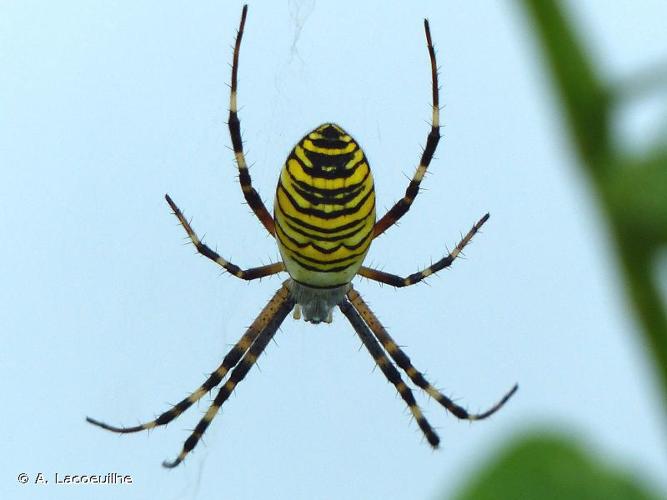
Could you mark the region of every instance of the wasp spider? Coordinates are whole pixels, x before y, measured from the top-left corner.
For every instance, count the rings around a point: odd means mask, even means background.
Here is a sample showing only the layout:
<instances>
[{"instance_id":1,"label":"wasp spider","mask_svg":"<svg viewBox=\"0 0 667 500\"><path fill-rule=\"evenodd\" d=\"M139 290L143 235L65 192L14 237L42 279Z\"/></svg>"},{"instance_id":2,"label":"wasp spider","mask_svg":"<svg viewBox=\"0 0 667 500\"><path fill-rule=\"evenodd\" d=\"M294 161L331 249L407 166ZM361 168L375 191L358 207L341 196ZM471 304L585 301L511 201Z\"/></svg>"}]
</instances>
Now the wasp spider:
<instances>
[{"instance_id":1,"label":"wasp spider","mask_svg":"<svg viewBox=\"0 0 667 500\"><path fill-rule=\"evenodd\" d=\"M199 253L221 266L232 275L245 280L252 280L286 271L289 276L237 343L227 354L220 365L197 390L151 422L131 427L115 427L91 418L86 419L92 424L117 433L132 433L168 424L219 384L231 372L207 411L189 436L176 459L162 463L166 467L175 467L192 451L223 404L255 363L290 311L294 310L294 318L313 323L332 322L332 310L337 306L347 318L380 369L402 397L430 445L436 449L440 439L425 417L395 365L405 372L409 379L459 419L478 420L488 417L500 409L517 390L516 385L488 410L479 414L471 414L431 385L389 334L352 285L351 280L356 275L397 287L412 285L449 266L489 218L489 214L484 215L459 242L451 253L422 271L403 277L366 267L362 263L372 241L400 219L412 205L440 138L438 80L435 54L427 19L424 26L431 67L432 89L432 124L420 162L403 198L376 222L374 185L371 171L363 151L354 139L336 124L326 123L309 132L291 151L280 173L272 217L253 186L244 154L237 108L237 80L240 47L248 11L244 5L234 48L228 125L244 197L267 231L276 238L283 261L244 270L226 260L200 240L188 221L168 194L166 200Z\"/></svg>"}]
</instances>

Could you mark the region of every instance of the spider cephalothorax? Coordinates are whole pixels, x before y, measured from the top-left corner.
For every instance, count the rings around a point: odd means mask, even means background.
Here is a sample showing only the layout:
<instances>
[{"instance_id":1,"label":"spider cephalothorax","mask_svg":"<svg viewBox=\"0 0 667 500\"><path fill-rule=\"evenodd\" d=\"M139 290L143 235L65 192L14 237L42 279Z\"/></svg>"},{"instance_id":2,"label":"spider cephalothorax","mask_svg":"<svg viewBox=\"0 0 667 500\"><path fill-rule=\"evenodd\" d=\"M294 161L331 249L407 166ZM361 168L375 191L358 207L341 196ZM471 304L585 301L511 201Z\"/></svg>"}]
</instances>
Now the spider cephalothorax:
<instances>
[{"instance_id":1,"label":"spider cephalothorax","mask_svg":"<svg viewBox=\"0 0 667 500\"><path fill-rule=\"evenodd\" d=\"M226 260L200 240L181 211L167 194L166 200L198 251L238 278L251 280L287 271L289 277L217 368L197 390L152 421L132 427L115 427L88 417L90 423L114 432L129 433L166 425L221 383L229 374L207 411L185 442L176 460L163 463L167 467L177 466L196 445L222 405L255 363L290 311L312 323L331 322L333 309L337 306L347 318L381 370L399 393L431 446L438 447L439 439L417 404L411 390L402 379L397 365L411 381L458 418L469 420L485 419L502 407L517 389L516 385L488 410L479 414L470 414L430 384L388 333L350 282L357 275L397 287L412 285L450 265L488 219L488 213L478 221L449 254L422 271L403 277L363 266L363 261L372 241L406 213L418 194L420 184L432 159L440 138L438 80L436 61L428 21L424 25L431 68L432 92L432 122L422 157L404 196L380 220L376 221L373 178L366 157L356 141L338 125L325 123L304 136L290 153L281 171L272 217L253 187L244 154L237 109L237 79L240 49L248 7L244 6L234 49L230 95L229 130L239 172L239 179L245 199L267 231L276 238L283 261L244 270Z\"/></svg>"}]
</instances>

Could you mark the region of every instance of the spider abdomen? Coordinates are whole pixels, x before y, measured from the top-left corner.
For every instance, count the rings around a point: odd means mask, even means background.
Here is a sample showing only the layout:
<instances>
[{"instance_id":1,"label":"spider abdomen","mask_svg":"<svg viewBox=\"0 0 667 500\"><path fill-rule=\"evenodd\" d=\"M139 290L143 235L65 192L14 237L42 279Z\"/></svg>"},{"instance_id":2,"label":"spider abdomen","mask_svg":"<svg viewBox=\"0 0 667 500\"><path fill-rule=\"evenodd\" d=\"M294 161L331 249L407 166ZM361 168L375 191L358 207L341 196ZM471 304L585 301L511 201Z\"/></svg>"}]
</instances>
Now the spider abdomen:
<instances>
[{"instance_id":1,"label":"spider abdomen","mask_svg":"<svg viewBox=\"0 0 667 500\"><path fill-rule=\"evenodd\" d=\"M340 286L350 282L360 267L371 243L375 221L375 198L372 174L363 151L350 135L337 125L327 123L318 127L304 137L292 150L282 168L277 188L274 206L274 215L278 245L287 270L292 279L305 285L318 288L327 288Z\"/></svg>"}]
</instances>

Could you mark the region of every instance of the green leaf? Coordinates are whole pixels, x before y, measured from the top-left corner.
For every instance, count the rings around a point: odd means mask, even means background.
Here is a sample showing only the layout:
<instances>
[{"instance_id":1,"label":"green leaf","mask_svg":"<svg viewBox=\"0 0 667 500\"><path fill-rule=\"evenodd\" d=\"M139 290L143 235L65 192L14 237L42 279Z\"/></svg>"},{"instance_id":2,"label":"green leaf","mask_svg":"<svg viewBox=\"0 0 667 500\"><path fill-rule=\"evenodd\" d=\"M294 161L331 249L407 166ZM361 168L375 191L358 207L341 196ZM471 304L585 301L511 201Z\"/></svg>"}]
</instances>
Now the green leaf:
<instances>
[{"instance_id":1,"label":"green leaf","mask_svg":"<svg viewBox=\"0 0 667 500\"><path fill-rule=\"evenodd\" d=\"M661 296L655 262L667 244L667 144L658 144L644 153L627 153L612 132L613 110L623 97L604 77L584 46L583 39L571 21L567 3L557 0L522 0L520 4L535 35L556 94L560 100L567 132L571 139L578 157L581 171L588 175L592 189L606 218L608 227L625 283L626 296L634 311L640 327L640 332L652 355L662 388L663 402L667 411L667 309ZM661 78L638 84L638 88L652 89Z\"/></svg>"},{"instance_id":2,"label":"green leaf","mask_svg":"<svg viewBox=\"0 0 667 500\"><path fill-rule=\"evenodd\" d=\"M570 21L565 6L556 0L523 0L521 4L537 35L544 61L549 69L554 87L562 102L562 107L571 137L581 158L588 163L591 174L601 174L606 163L599 161L610 149L609 95L606 85L601 78L596 65L590 57L579 35Z\"/></svg>"},{"instance_id":3,"label":"green leaf","mask_svg":"<svg viewBox=\"0 0 667 500\"><path fill-rule=\"evenodd\" d=\"M609 201L609 207L615 218L622 227L624 238L632 238L641 240L641 244L646 246L667 244L667 149L657 149L641 158L628 158L607 177L605 184L600 187L605 190L605 196ZM630 245L635 242L625 242Z\"/></svg>"},{"instance_id":4,"label":"green leaf","mask_svg":"<svg viewBox=\"0 0 667 500\"><path fill-rule=\"evenodd\" d=\"M455 498L459 500L498 500L502 499L523 500L655 500L661 498L655 494L631 473L612 466L587 452L583 447L571 439L551 433L534 433L515 440L478 472Z\"/></svg>"}]
</instances>

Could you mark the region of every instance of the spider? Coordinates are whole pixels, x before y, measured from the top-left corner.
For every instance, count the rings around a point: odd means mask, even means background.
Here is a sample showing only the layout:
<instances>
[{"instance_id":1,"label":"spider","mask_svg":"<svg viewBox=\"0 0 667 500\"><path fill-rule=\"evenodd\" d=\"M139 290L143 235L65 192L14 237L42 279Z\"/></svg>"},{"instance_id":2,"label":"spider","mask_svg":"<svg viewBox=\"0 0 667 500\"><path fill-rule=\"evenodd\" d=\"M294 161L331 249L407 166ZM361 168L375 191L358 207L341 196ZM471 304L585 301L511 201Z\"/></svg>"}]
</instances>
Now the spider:
<instances>
[{"instance_id":1,"label":"spider","mask_svg":"<svg viewBox=\"0 0 667 500\"><path fill-rule=\"evenodd\" d=\"M433 157L440 138L438 73L428 20L423 20L431 68L432 90L432 122L420 163L403 197L386 214L376 221L373 177L363 151L351 136L335 123L325 123L312 130L293 148L281 170L272 217L253 186L244 153L237 110L237 79L240 49L248 8L244 5L234 47L228 125L243 194L248 204L265 228L277 241L282 261L258 267L243 269L225 259L201 241L182 212L167 193L166 200L198 252L241 280L253 280L286 271L289 276L239 340L226 355L220 365L197 390L152 421L131 427L118 427L87 417L89 423L116 433L132 433L166 425L219 385L231 371L209 408L184 443L181 452L174 460L162 462L165 467L172 468L180 464L195 447L223 404L256 362L288 314L293 310L294 318L313 323L331 322L333 309L337 306L347 318L377 365L405 402L429 444L436 449L441 441L425 417L396 366L416 385L458 418L471 421L485 419L501 408L519 388L517 384L488 410L478 414L471 414L431 385L389 334L350 282L357 275L396 287L410 286L443 269L449 267L488 219L488 212L477 222L449 254L422 271L403 277L363 266L363 261L372 241L394 224L408 211L419 191L420 184Z\"/></svg>"}]
</instances>

